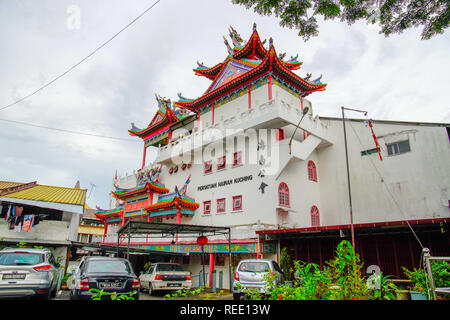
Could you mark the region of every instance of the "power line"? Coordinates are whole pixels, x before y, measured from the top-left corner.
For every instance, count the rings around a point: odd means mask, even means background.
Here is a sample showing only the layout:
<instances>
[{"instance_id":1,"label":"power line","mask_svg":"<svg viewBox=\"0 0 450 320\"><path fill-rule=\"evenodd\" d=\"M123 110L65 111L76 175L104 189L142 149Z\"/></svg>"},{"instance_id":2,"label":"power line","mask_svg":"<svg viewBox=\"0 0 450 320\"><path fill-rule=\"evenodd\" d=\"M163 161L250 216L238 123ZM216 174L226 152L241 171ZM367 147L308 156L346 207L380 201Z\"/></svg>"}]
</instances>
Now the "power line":
<instances>
[{"instance_id":1,"label":"power line","mask_svg":"<svg viewBox=\"0 0 450 320\"><path fill-rule=\"evenodd\" d=\"M371 163L375 170L378 174L381 179L382 184L384 185L389 195L394 203L397 207L400 212L403 216L408 226L416 239L423 250L424 247L422 243L413 229L407 218L405 214L396 200L389 189L386 183L384 178L381 173L376 166L370 156L369 159ZM359 136L350 121L349 123L359 142L364 151L366 149L363 145L361 140L360 140Z\"/></svg>"},{"instance_id":2,"label":"power line","mask_svg":"<svg viewBox=\"0 0 450 320\"><path fill-rule=\"evenodd\" d=\"M110 136L94 134L76 131L70 130L51 127L41 125L33 124L25 122L7 119L4 119L0 118L0 121L2 121L14 123L28 126L57 131L62 132L81 135L89 136L119 140L138 142L137 140L124 138Z\"/></svg>"},{"instance_id":3,"label":"power line","mask_svg":"<svg viewBox=\"0 0 450 320\"><path fill-rule=\"evenodd\" d=\"M16 101L0 108L0 111L13 106L27 99L49 86L67 74L89 58L105 46L110 42L144 15L153 8L153 7L162 0L158 0L146 9L134 19L119 31L89 54L81 60L72 66L67 70L53 79L42 86L36 90L28 94Z\"/></svg>"}]
</instances>

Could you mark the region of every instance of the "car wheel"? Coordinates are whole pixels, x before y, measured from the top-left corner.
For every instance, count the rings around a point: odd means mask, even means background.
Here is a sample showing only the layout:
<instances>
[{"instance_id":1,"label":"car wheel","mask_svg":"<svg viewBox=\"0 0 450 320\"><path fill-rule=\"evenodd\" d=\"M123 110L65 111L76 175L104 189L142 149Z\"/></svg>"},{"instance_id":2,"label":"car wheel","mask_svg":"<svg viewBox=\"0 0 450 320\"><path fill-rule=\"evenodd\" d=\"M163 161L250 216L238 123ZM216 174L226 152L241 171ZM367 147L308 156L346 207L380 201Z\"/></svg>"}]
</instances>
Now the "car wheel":
<instances>
[{"instance_id":1,"label":"car wheel","mask_svg":"<svg viewBox=\"0 0 450 320\"><path fill-rule=\"evenodd\" d=\"M239 293L233 293L233 299L236 300L241 300L241 294Z\"/></svg>"},{"instance_id":2,"label":"car wheel","mask_svg":"<svg viewBox=\"0 0 450 320\"><path fill-rule=\"evenodd\" d=\"M153 290L151 282L149 282L148 294L151 296L154 294L154 290Z\"/></svg>"}]
</instances>

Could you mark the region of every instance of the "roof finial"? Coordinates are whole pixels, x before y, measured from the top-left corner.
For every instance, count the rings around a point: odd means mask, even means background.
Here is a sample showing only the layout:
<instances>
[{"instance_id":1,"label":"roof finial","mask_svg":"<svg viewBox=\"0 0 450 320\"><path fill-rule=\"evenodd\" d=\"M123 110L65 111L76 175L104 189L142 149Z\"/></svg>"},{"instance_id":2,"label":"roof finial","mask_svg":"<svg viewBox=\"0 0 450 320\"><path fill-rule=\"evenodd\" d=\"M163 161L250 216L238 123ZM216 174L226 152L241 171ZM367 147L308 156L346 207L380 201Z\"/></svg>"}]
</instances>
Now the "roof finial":
<instances>
[{"instance_id":1,"label":"roof finial","mask_svg":"<svg viewBox=\"0 0 450 320\"><path fill-rule=\"evenodd\" d=\"M257 25L255 21L253 25L253 30L256 31Z\"/></svg>"},{"instance_id":2,"label":"roof finial","mask_svg":"<svg viewBox=\"0 0 450 320\"><path fill-rule=\"evenodd\" d=\"M273 40L271 36L269 39L269 48L273 46Z\"/></svg>"},{"instance_id":3,"label":"roof finial","mask_svg":"<svg viewBox=\"0 0 450 320\"><path fill-rule=\"evenodd\" d=\"M227 48L228 52L228 53L232 55L234 53L233 50L229 44L226 38L224 37L226 36L223 36L224 42Z\"/></svg>"}]
</instances>

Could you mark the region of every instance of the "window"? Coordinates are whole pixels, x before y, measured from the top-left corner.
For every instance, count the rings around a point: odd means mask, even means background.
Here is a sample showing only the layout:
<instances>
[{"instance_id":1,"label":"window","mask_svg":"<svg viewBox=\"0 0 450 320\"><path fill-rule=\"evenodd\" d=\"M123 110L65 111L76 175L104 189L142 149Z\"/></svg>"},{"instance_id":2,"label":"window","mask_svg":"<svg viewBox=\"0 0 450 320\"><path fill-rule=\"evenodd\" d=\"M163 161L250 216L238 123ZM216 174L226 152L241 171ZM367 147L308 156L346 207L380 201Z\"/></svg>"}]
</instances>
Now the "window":
<instances>
[{"instance_id":1,"label":"window","mask_svg":"<svg viewBox=\"0 0 450 320\"><path fill-rule=\"evenodd\" d=\"M289 195L289 191L288 187L286 183L282 182L282 184L281 182L278 189L279 201L279 205L282 206L288 207L290 206Z\"/></svg>"},{"instance_id":2,"label":"window","mask_svg":"<svg viewBox=\"0 0 450 320\"><path fill-rule=\"evenodd\" d=\"M242 152L240 151L233 153L233 166L236 166L242 164Z\"/></svg>"},{"instance_id":3,"label":"window","mask_svg":"<svg viewBox=\"0 0 450 320\"><path fill-rule=\"evenodd\" d=\"M203 204L203 213L206 214L210 214L211 212L211 201L204 201Z\"/></svg>"},{"instance_id":4,"label":"window","mask_svg":"<svg viewBox=\"0 0 450 320\"><path fill-rule=\"evenodd\" d=\"M410 145L408 140L405 140L407 141L403 141L389 144L385 145L387 146L387 151L389 156L396 155L408 152L412 151L411 150Z\"/></svg>"},{"instance_id":5,"label":"window","mask_svg":"<svg viewBox=\"0 0 450 320\"><path fill-rule=\"evenodd\" d=\"M233 196L233 211L242 210L242 195L238 195L240 196Z\"/></svg>"},{"instance_id":6,"label":"window","mask_svg":"<svg viewBox=\"0 0 450 320\"><path fill-rule=\"evenodd\" d=\"M316 166L313 161L309 161L308 164L307 169L308 167L308 178L309 180L317 182L317 173Z\"/></svg>"},{"instance_id":7,"label":"window","mask_svg":"<svg viewBox=\"0 0 450 320\"><path fill-rule=\"evenodd\" d=\"M220 213L225 212L225 198L221 198L223 199L217 199L217 212Z\"/></svg>"},{"instance_id":8,"label":"window","mask_svg":"<svg viewBox=\"0 0 450 320\"><path fill-rule=\"evenodd\" d=\"M320 216L318 208L315 206L314 205L311 209L311 225L314 226L320 226Z\"/></svg>"},{"instance_id":9,"label":"window","mask_svg":"<svg viewBox=\"0 0 450 320\"><path fill-rule=\"evenodd\" d=\"M220 170L225 169L226 165L226 156L223 156L218 158L217 170Z\"/></svg>"},{"instance_id":10,"label":"window","mask_svg":"<svg viewBox=\"0 0 450 320\"><path fill-rule=\"evenodd\" d=\"M204 172L205 174L213 172L212 171L212 161L210 160L211 161L206 161L204 164Z\"/></svg>"}]
</instances>

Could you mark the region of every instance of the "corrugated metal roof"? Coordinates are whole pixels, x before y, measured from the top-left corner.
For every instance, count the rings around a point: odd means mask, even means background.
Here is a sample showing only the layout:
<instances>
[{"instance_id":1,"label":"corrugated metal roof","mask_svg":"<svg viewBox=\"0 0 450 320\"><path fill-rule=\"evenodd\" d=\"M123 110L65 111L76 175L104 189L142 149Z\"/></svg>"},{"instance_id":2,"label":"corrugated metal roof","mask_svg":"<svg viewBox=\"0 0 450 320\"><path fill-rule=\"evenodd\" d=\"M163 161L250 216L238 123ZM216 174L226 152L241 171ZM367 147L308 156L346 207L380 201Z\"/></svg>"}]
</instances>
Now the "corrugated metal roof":
<instances>
[{"instance_id":1,"label":"corrugated metal roof","mask_svg":"<svg viewBox=\"0 0 450 320\"><path fill-rule=\"evenodd\" d=\"M5 189L13 187L19 186L25 183L18 182L4 181L0 181L0 190L3 189Z\"/></svg>"},{"instance_id":2,"label":"corrugated metal roof","mask_svg":"<svg viewBox=\"0 0 450 320\"><path fill-rule=\"evenodd\" d=\"M86 195L87 189L71 188L52 186L42 185L39 185L20 191L4 195L4 197L19 199L24 199L29 200L49 202L62 203L67 204L80 205L84 206L85 202Z\"/></svg>"}]
</instances>

